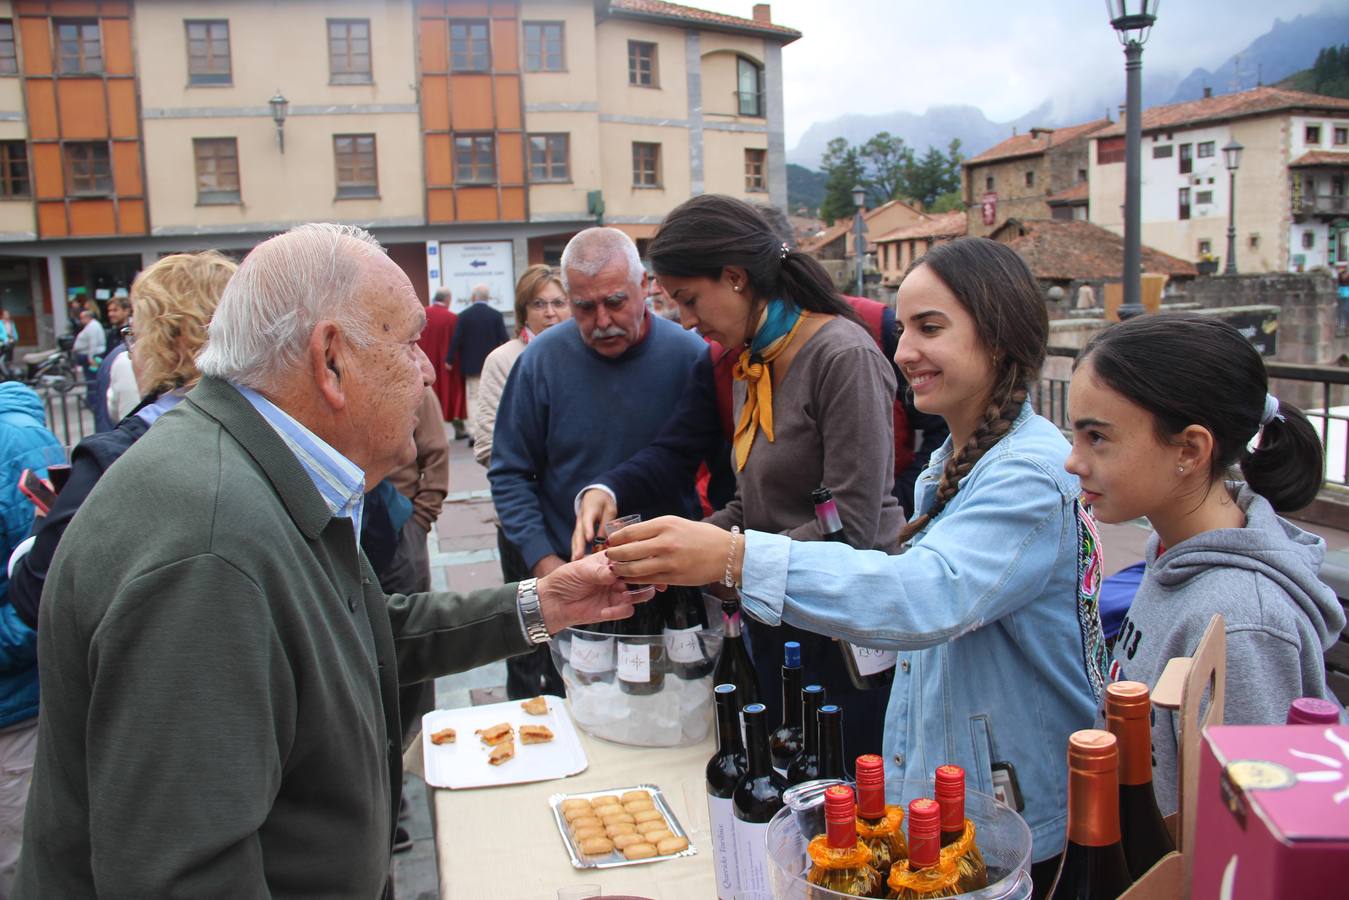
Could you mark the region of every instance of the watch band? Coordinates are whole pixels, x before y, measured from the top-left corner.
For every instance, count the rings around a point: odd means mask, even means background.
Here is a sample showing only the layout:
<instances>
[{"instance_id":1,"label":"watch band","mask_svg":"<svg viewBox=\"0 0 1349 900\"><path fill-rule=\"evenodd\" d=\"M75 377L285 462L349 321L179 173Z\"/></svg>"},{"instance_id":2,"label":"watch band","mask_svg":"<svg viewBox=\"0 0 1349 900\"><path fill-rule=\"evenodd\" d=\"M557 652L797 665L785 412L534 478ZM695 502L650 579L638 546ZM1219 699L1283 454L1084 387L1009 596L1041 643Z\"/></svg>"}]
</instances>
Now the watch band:
<instances>
[{"instance_id":1,"label":"watch band","mask_svg":"<svg viewBox=\"0 0 1349 900\"><path fill-rule=\"evenodd\" d=\"M542 614L539 595L537 589L538 578L530 578L519 582L517 589L517 603L522 624L531 643L535 645L547 643L551 638Z\"/></svg>"}]
</instances>

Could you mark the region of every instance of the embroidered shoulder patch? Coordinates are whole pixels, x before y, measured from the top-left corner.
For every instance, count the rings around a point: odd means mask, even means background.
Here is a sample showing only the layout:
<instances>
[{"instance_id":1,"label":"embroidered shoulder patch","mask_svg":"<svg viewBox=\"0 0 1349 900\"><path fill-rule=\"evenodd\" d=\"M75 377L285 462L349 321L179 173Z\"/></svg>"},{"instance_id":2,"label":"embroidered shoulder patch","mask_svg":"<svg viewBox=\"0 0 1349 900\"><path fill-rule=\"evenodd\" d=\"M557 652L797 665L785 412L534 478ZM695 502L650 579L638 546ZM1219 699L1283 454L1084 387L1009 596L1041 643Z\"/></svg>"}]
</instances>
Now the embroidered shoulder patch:
<instances>
[{"instance_id":1,"label":"embroidered shoulder patch","mask_svg":"<svg viewBox=\"0 0 1349 900\"><path fill-rule=\"evenodd\" d=\"M1090 512L1079 499L1074 501L1077 523L1078 543L1076 601L1084 668L1098 704L1103 700L1105 685L1108 679L1109 655L1103 633L1099 612L1099 599L1104 561L1096 524Z\"/></svg>"}]
</instances>

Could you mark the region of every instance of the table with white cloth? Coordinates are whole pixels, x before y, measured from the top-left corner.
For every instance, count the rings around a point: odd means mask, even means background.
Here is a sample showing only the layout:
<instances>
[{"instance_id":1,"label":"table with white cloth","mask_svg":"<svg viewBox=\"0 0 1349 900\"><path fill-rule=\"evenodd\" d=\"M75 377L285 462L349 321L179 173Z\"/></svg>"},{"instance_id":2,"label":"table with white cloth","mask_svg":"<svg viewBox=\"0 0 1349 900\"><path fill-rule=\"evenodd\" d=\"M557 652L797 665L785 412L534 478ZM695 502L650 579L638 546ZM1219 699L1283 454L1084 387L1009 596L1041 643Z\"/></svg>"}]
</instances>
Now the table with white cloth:
<instances>
[{"instance_id":1,"label":"table with white cloth","mask_svg":"<svg viewBox=\"0 0 1349 900\"><path fill-rule=\"evenodd\" d=\"M706 807L692 815L686 807L686 790L704 804L705 766L715 750L715 738L684 748L645 748L617 745L578 731L589 765L583 772L567 778L498 787L457 790L428 787L431 797L436 858L441 900L529 898L533 900L551 900L559 887L582 884L600 884L604 895L629 895L657 900L687 900L715 897L713 862L705 831L695 832L692 823L706 820ZM547 799L554 794L588 792L631 787L642 782L658 786L698 852L693 856L604 869L574 869ZM421 773L421 742L416 740L406 758L409 772Z\"/></svg>"}]
</instances>

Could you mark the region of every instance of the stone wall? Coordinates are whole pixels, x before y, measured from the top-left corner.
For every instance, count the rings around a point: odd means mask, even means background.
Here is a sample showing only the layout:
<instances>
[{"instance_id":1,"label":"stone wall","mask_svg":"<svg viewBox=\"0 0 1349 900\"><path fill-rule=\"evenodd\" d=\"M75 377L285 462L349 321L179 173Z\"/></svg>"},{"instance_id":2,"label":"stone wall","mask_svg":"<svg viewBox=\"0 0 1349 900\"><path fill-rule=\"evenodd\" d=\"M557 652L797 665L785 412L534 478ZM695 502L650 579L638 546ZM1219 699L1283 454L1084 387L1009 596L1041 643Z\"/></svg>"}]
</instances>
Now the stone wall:
<instances>
[{"instance_id":1,"label":"stone wall","mask_svg":"<svg viewBox=\"0 0 1349 900\"><path fill-rule=\"evenodd\" d=\"M1337 335L1338 300L1334 279L1325 272L1310 273L1276 273L1196 278L1186 289L1187 299L1203 308L1224 308L1238 306L1272 305L1280 308L1278 343L1274 361L1313 365L1333 365L1339 355L1349 349L1344 338Z\"/></svg>"}]
</instances>

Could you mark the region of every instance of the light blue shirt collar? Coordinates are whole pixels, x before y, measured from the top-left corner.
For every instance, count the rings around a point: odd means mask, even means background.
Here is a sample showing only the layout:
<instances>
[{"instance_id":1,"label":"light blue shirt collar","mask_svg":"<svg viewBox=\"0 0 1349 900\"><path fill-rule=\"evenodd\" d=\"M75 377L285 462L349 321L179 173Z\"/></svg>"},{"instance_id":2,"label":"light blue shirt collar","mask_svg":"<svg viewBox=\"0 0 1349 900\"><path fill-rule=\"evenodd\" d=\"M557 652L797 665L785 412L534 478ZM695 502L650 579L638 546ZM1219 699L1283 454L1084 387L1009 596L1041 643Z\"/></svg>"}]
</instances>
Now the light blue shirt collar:
<instances>
[{"instance_id":1,"label":"light blue shirt collar","mask_svg":"<svg viewBox=\"0 0 1349 900\"><path fill-rule=\"evenodd\" d=\"M145 421L147 425L153 425L156 420L179 403L187 393L187 388L178 388L171 391L163 393L154 401L146 405L137 412L137 417Z\"/></svg>"},{"instance_id":2,"label":"light blue shirt collar","mask_svg":"<svg viewBox=\"0 0 1349 900\"><path fill-rule=\"evenodd\" d=\"M244 386L231 383L272 427L291 450L314 484L333 516L351 518L356 536L359 541L365 490L365 478L362 470L295 419L256 391Z\"/></svg>"}]
</instances>

